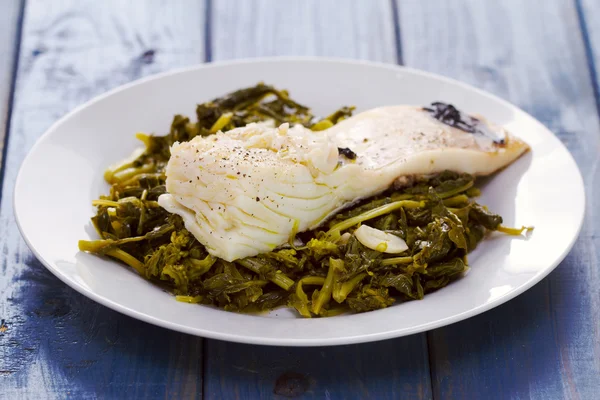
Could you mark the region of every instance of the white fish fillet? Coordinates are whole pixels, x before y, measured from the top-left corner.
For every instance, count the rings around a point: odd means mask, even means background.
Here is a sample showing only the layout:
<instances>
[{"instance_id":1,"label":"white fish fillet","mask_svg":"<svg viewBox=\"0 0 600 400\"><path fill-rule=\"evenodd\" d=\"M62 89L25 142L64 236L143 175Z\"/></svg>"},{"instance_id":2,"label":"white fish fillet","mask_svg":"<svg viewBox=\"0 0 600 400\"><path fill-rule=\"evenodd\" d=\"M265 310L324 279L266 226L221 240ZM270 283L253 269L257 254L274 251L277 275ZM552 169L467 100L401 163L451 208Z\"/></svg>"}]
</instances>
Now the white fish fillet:
<instances>
[{"instance_id":1,"label":"white fish fillet","mask_svg":"<svg viewBox=\"0 0 600 400\"><path fill-rule=\"evenodd\" d=\"M378 108L358 114L323 132L313 132L301 126L290 127L286 124L279 127L255 124L207 137L197 137L187 143L174 143L166 170L168 194L160 196L159 203L165 209L182 217L188 230L215 256L230 261L270 251L288 241L290 235L317 227L331 214L358 200L375 195L389 188L400 177L426 175L449 170L477 175L488 175L511 163L527 150L528 146L499 127L486 124L488 128L505 141L501 146L485 135L469 133L444 124L419 107L407 106ZM338 148L350 148L358 157L351 161L338 153Z\"/></svg>"}]
</instances>

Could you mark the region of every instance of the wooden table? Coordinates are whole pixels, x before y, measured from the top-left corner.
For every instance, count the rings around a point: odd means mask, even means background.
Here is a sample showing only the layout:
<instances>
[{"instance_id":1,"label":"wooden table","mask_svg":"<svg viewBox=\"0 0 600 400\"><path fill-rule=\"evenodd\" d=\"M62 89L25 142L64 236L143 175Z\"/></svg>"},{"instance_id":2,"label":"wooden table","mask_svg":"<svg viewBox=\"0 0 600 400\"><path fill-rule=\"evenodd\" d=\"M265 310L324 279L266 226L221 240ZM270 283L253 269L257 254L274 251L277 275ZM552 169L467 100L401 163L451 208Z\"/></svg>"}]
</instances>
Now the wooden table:
<instances>
[{"instance_id":1,"label":"wooden table","mask_svg":"<svg viewBox=\"0 0 600 400\"><path fill-rule=\"evenodd\" d=\"M600 398L600 210L600 126L599 122L600 8L599 0L231 0L0 0L0 131L4 144L1 178L0 227L0 399L131 399L135 398L280 399L596 399ZM58 118L94 96L132 80L172 68L218 60L271 55L312 55L348 57L403 64L460 79L511 101L537 117L559 136L575 157L585 179L588 206L585 226L572 252L552 274L523 295L487 313L453 325L422 334L370 344L314 349L250 346L203 339L162 329L130 318L92 302L60 282L37 261L20 237L13 218L12 191L20 162L39 136ZM560 185L560 176L548 177L548 185ZM565 192L564 205L569 208L569 197ZM54 240L50 226L47 240Z\"/></svg>"}]
</instances>

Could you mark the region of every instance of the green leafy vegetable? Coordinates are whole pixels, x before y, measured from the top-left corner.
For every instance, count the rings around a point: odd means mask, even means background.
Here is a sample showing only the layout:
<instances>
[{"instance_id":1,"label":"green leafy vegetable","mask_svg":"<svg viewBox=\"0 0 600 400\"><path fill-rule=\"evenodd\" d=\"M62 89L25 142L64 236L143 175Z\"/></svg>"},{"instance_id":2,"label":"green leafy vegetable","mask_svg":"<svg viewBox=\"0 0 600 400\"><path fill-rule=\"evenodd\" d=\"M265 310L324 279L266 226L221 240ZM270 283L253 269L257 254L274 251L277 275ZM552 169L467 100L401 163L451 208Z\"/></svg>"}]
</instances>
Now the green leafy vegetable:
<instances>
[{"instance_id":1,"label":"green leafy vegetable","mask_svg":"<svg viewBox=\"0 0 600 400\"><path fill-rule=\"evenodd\" d=\"M364 312L388 307L397 301L416 300L451 283L467 270L466 257L491 230L519 236L532 228L509 228L502 225L502 218L474 201L480 193L472 176L446 171L434 176L417 178L402 190L391 190L343 210L331 219L328 226L314 231L291 235L289 244L272 252L230 263L212 256L184 227L181 218L164 210L156 200L166 191L164 169L169 159L171 144L258 122L271 120L277 123L303 124L317 133L352 115L353 107L343 107L322 119L316 118L307 107L292 100L287 92L262 83L253 87L242 89L197 106L195 123L181 114L174 117L169 131L164 137L137 133L144 146L127 160L108 169L104 178L111 186L109 194L93 201L96 213L91 220L101 239L79 242L79 250L113 258L131 267L141 276L173 292L179 302L213 305L234 312L260 312L283 306L291 307L304 317L326 317L348 312ZM409 249L401 254L389 255L363 246L352 234L363 223L406 240Z\"/></svg>"}]
</instances>

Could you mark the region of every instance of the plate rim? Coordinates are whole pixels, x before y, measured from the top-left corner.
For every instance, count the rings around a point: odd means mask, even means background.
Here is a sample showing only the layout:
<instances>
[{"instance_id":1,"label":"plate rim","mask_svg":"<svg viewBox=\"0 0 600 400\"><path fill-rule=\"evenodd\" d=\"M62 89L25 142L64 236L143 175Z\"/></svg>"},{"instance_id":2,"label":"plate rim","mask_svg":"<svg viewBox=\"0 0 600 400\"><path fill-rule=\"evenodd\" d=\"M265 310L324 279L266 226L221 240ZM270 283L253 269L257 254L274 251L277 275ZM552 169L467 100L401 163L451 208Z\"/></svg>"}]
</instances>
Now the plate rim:
<instances>
[{"instance_id":1,"label":"plate rim","mask_svg":"<svg viewBox=\"0 0 600 400\"><path fill-rule=\"evenodd\" d=\"M373 342L417 334L465 320L497 307L513 299L533 287L552 272L569 254L580 236L585 216L587 202L585 185L581 171L570 151L552 130L526 111L506 100L472 85L449 77L415 68L384 62L338 57L298 56L273 56L217 61L181 67L143 77L116 87L98 95L71 110L49 126L28 151L21 163L15 179L12 196L13 212L19 232L32 253L51 273L64 283L81 294L104 306L133 318L164 328L201 337L240 343L275 346L306 347L332 346ZM248 336L242 334L222 333L204 329L196 328L165 320L137 311L87 289L75 281L71 280L56 267L42 257L30 241L19 218L18 188L22 186L22 173L25 165L31 161L32 154L58 128L67 120L82 110L115 94L135 86L166 77L198 70L217 68L225 66L276 62L299 62L359 65L403 71L459 86L511 108L515 108L543 127L557 139L577 171L578 185L582 190L582 205L579 215L576 232L562 254L546 268L538 272L521 285L497 298L466 311L431 322L410 327L354 336L303 339L271 338Z\"/></svg>"}]
</instances>

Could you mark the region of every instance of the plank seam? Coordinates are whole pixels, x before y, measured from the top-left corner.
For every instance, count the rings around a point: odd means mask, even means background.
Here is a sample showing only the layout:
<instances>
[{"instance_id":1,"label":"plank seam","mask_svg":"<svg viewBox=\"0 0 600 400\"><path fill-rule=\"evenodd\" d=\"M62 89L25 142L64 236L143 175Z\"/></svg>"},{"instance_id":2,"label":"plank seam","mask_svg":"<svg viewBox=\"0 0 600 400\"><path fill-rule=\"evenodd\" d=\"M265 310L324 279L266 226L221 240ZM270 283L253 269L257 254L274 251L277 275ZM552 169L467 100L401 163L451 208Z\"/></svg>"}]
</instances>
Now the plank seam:
<instances>
[{"instance_id":1,"label":"plank seam","mask_svg":"<svg viewBox=\"0 0 600 400\"><path fill-rule=\"evenodd\" d=\"M6 117L5 133L3 141L3 145L0 164L0 203L3 201L3 187L5 175L9 140L13 109L14 105L18 70L19 59L21 51L21 45L23 28L24 14L26 0L22 0L20 6L16 27L15 44L13 51L14 58L12 63L11 84L10 82L9 94Z\"/></svg>"},{"instance_id":2,"label":"plank seam","mask_svg":"<svg viewBox=\"0 0 600 400\"><path fill-rule=\"evenodd\" d=\"M426 334L427 349L428 357L428 363L430 379L431 393L431 397L433 400L437 399L434 381L435 376L437 375L434 370L436 364L433 356L434 350L433 352L432 346L434 339L430 336L432 335L431 331L427 331Z\"/></svg>"},{"instance_id":3,"label":"plank seam","mask_svg":"<svg viewBox=\"0 0 600 400\"><path fill-rule=\"evenodd\" d=\"M582 0L574 0L580 30L584 46L585 54L592 85L596 107L598 115L600 116L600 90L599 83L597 78L598 74L590 39L589 36L589 32L583 9Z\"/></svg>"},{"instance_id":4,"label":"plank seam","mask_svg":"<svg viewBox=\"0 0 600 400\"><path fill-rule=\"evenodd\" d=\"M396 60L397 64L404 65L402 50L401 35L401 31L399 19L399 8L398 4L396 0L390 0L391 4L393 23L394 29L394 33L396 52Z\"/></svg>"},{"instance_id":5,"label":"plank seam","mask_svg":"<svg viewBox=\"0 0 600 400\"><path fill-rule=\"evenodd\" d=\"M202 337L201 345L202 365L201 380L202 378L201 387L201 400L207 399L207 390L206 383L208 380L206 376L206 373L208 369L208 361L207 351L209 347L208 344L208 339Z\"/></svg>"},{"instance_id":6,"label":"plank seam","mask_svg":"<svg viewBox=\"0 0 600 400\"><path fill-rule=\"evenodd\" d=\"M212 4L212 0L205 0L205 17L204 21L205 25L204 44L204 61L208 62L212 61Z\"/></svg>"}]
</instances>

